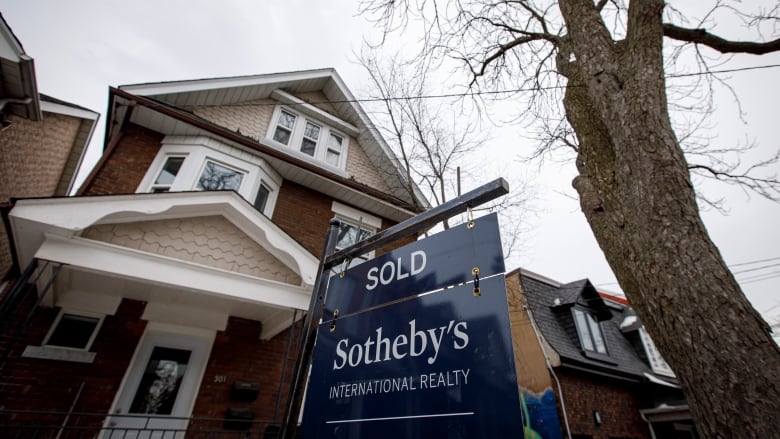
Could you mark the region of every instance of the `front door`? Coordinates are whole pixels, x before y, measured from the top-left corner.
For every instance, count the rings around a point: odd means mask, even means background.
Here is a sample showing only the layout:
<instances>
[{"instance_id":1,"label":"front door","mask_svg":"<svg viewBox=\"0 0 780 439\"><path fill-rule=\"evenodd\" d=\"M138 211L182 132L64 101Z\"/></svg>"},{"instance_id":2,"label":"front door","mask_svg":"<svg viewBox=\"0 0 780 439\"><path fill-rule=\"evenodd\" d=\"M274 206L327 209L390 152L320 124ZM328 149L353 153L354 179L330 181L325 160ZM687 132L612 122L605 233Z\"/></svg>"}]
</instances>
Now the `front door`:
<instances>
[{"instance_id":1,"label":"front door","mask_svg":"<svg viewBox=\"0 0 780 439\"><path fill-rule=\"evenodd\" d=\"M151 330L147 330L133 360L106 427L108 433L104 437L130 439L173 438L183 438L194 403L205 367L213 337L177 334Z\"/></svg>"}]
</instances>

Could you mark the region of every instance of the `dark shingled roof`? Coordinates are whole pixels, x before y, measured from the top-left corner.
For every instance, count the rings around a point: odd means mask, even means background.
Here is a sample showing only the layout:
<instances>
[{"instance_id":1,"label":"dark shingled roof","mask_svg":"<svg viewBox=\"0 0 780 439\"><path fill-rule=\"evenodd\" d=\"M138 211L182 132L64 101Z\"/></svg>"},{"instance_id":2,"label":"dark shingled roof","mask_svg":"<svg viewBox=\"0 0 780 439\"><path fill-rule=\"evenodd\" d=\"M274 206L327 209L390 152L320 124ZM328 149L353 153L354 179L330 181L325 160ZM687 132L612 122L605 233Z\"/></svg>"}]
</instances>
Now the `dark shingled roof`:
<instances>
[{"instance_id":1,"label":"dark shingled roof","mask_svg":"<svg viewBox=\"0 0 780 439\"><path fill-rule=\"evenodd\" d=\"M550 345L560 355L562 364L587 368L599 372L640 381L646 381L645 373L652 374L650 367L638 356L631 343L621 331L619 326L624 316L621 304L607 305L589 281L586 279L559 286L554 285L524 274L520 274L521 284L536 323L543 336ZM595 316L600 314L601 325L610 361L602 361L585 356L581 348L571 310L575 304L589 309Z\"/></svg>"}]
</instances>

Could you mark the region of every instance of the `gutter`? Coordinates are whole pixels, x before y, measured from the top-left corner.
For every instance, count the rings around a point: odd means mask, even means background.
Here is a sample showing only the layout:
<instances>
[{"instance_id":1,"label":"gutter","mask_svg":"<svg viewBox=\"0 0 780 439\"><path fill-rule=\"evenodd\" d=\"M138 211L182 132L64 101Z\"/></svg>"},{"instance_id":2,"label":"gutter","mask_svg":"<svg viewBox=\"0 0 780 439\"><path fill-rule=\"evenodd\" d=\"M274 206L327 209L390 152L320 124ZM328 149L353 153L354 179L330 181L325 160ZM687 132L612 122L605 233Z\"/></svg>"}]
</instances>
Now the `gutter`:
<instances>
[{"instance_id":1,"label":"gutter","mask_svg":"<svg viewBox=\"0 0 780 439\"><path fill-rule=\"evenodd\" d=\"M625 376L597 369L593 365L582 366L566 361L566 357L561 357L561 367L564 368L578 371L613 379L623 381L639 384L643 382L641 378L635 377Z\"/></svg>"},{"instance_id":2,"label":"gutter","mask_svg":"<svg viewBox=\"0 0 780 439\"><path fill-rule=\"evenodd\" d=\"M34 121L41 121L43 118L37 87L37 83L34 65L34 60L30 57L23 54L19 63L23 84L24 96L31 99L31 101L28 105L27 110L29 118Z\"/></svg>"},{"instance_id":3,"label":"gutter","mask_svg":"<svg viewBox=\"0 0 780 439\"><path fill-rule=\"evenodd\" d=\"M418 213L415 207L397 198L388 195L369 186L357 183L354 181L323 169L305 161L289 155L270 147L266 146L247 137L232 132L180 109L143 96L138 96L114 87L109 87L110 95L118 96L165 115L241 145L252 149L279 160L284 161L300 168L348 187L353 190L364 193L373 197L392 204L398 208L414 213ZM110 122L107 118L107 127Z\"/></svg>"}]
</instances>

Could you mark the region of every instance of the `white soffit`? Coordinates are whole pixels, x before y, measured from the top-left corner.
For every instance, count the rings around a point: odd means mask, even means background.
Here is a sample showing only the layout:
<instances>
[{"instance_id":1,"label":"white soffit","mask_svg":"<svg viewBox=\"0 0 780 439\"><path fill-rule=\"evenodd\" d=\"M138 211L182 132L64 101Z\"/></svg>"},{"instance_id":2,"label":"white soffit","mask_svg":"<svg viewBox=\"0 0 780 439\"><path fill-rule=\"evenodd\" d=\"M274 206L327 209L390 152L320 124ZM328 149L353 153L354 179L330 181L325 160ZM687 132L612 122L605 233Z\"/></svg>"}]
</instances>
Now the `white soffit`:
<instances>
[{"instance_id":1,"label":"white soffit","mask_svg":"<svg viewBox=\"0 0 780 439\"><path fill-rule=\"evenodd\" d=\"M64 264L87 271L99 273L109 273L114 276L135 279L142 279L149 283L200 292L217 298L241 301L251 304L260 303L282 308L307 309L310 295L309 288L295 286L225 270L199 265L173 258L144 252L112 244L76 237L68 238L56 235L46 234L44 240L36 252L35 257Z\"/></svg>"},{"instance_id":2,"label":"white soffit","mask_svg":"<svg viewBox=\"0 0 780 439\"><path fill-rule=\"evenodd\" d=\"M304 284L313 286L319 261L309 252L283 231L269 219L258 212L237 194L231 191L215 191L211 192L197 192L101 196L19 200L11 211L10 217L20 263L25 266L32 260L47 235L57 235L68 238L73 237L90 226L98 224L111 224L170 219L212 216L222 216L300 276Z\"/></svg>"}]
</instances>

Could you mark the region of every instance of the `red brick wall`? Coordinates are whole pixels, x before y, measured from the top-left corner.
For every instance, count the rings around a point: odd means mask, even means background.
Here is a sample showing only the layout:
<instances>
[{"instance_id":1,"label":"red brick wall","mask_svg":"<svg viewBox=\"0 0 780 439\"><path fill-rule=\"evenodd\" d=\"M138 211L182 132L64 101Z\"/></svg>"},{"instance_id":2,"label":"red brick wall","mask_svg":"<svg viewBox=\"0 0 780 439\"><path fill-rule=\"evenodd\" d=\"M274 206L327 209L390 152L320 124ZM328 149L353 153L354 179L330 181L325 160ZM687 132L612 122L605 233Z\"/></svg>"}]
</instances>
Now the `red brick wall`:
<instances>
[{"instance_id":1,"label":"red brick wall","mask_svg":"<svg viewBox=\"0 0 780 439\"><path fill-rule=\"evenodd\" d=\"M164 135L133 124L128 124L125 128L124 135L111 153L107 160L83 192L87 195L122 194L134 193L160 149Z\"/></svg>"},{"instance_id":2,"label":"red brick wall","mask_svg":"<svg viewBox=\"0 0 780 439\"><path fill-rule=\"evenodd\" d=\"M284 331L270 340L260 340L261 323L231 316L227 329L217 334L192 415L196 418L223 418L228 408L241 409L250 409L254 414L256 420L279 421L283 416L291 371L295 360L288 361L282 382L283 361L289 338L289 331ZM231 399L231 387L235 381L259 383L259 395L255 401L237 401ZM293 337L289 355L293 359L296 353L297 339ZM277 410L277 399L280 388L280 380L282 396ZM296 327L295 336L301 330ZM211 428L222 428L212 424Z\"/></svg>"},{"instance_id":3,"label":"red brick wall","mask_svg":"<svg viewBox=\"0 0 780 439\"><path fill-rule=\"evenodd\" d=\"M82 381L84 386L73 411L91 413L107 413L118 389L139 340L145 328L146 322L140 319L144 306L143 302L124 299L114 316L106 316L91 349L96 355L92 364L19 357L27 345L40 346L59 312L59 308L39 308L35 313L27 330L14 344L12 360L0 371L0 406L9 410L68 411L75 400ZM32 294L16 315L15 327L27 316L34 299ZM103 422L103 417L81 419L83 423L94 425Z\"/></svg>"},{"instance_id":4,"label":"red brick wall","mask_svg":"<svg viewBox=\"0 0 780 439\"><path fill-rule=\"evenodd\" d=\"M314 255L320 257L323 247L325 238L330 220L335 216L332 210L332 199L318 192L292 182L285 180L280 189L273 215L273 221Z\"/></svg>"},{"instance_id":5,"label":"red brick wall","mask_svg":"<svg viewBox=\"0 0 780 439\"><path fill-rule=\"evenodd\" d=\"M594 439L631 438L641 439L650 438L649 427L640 417L639 410L637 389L638 384L613 380L592 375L587 375L574 371L557 368L556 373L561 385L570 429L572 434L591 435ZM601 425L595 425L593 411L598 411L602 421Z\"/></svg>"},{"instance_id":6,"label":"red brick wall","mask_svg":"<svg viewBox=\"0 0 780 439\"><path fill-rule=\"evenodd\" d=\"M336 215L332 210L332 199L316 191L286 180L280 189L272 220L314 255L320 258L330 220ZM414 238L408 238L396 244L381 249L377 254L399 247L414 240ZM383 218L382 224L383 229L393 226L395 222Z\"/></svg>"}]
</instances>

